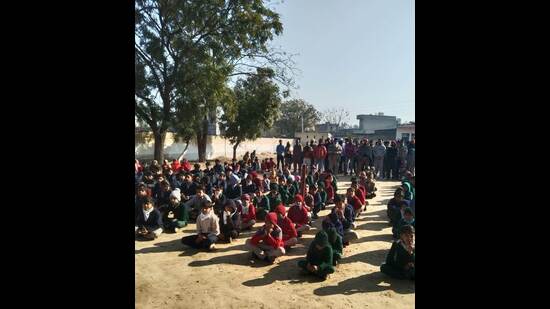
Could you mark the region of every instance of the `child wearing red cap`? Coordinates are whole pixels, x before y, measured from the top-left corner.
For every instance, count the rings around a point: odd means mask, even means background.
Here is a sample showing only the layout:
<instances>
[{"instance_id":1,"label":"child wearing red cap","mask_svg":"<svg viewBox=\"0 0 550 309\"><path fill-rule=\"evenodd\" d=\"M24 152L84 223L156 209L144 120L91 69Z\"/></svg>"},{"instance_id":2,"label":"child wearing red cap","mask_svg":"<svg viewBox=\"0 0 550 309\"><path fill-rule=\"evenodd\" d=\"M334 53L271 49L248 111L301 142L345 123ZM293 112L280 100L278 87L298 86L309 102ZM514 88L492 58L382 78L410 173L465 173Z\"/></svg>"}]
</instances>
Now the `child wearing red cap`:
<instances>
[{"instance_id":1,"label":"child wearing red cap","mask_svg":"<svg viewBox=\"0 0 550 309\"><path fill-rule=\"evenodd\" d=\"M302 195L296 193L294 200L295 203L289 208L288 213L288 217L295 225L296 230L298 234L298 237L301 237L301 232L310 230L311 226L309 224L310 218L310 214L306 208L304 204L305 204Z\"/></svg>"},{"instance_id":2,"label":"child wearing red cap","mask_svg":"<svg viewBox=\"0 0 550 309\"><path fill-rule=\"evenodd\" d=\"M265 220L265 225L257 231L255 235L250 239L246 241L246 245L251 252L252 250L252 257L267 261L273 263L277 257L284 255L286 252L284 247L283 234L281 229L277 224L277 215L272 212L266 215Z\"/></svg>"},{"instance_id":3,"label":"child wearing red cap","mask_svg":"<svg viewBox=\"0 0 550 309\"><path fill-rule=\"evenodd\" d=\"M294 224L291 219L286 216L286 209L283 204L279 204L275 209L275 213L277 214L277 225L282 229L283 235L284 247L288 249L289 248L297 244L298 240L297 238L298 234L295 228Z\"/></svg>"}]
</instances>

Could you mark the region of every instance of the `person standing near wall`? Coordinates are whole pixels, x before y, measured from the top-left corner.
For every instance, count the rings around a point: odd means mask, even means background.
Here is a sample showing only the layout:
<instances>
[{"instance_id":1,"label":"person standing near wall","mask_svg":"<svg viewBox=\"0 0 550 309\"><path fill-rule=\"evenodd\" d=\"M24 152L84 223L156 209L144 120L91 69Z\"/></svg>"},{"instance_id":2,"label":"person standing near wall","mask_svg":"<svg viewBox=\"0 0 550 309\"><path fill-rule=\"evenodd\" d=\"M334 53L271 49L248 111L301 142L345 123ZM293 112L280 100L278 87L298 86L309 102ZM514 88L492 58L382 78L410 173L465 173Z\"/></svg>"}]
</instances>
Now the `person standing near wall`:
<instances>
[{"instance_id":1,"label":"person standing near wall","mask_svg":"<svg viewBox=\"0 0 550 309\"><path fill-rule=\"evenodd\" d=\"M337 173L338 169L338 162L340 158L342 152L342 148L341 147L337 142L333 141L328 144L328 145L327 149L329 162L329 166L328 164L329 169L335 173Z\"/></svg>"},{"instance_id":2,"label":"person standing near wall","mask_svg":"<svg viewBox=\"0 0 550 309\"><path fill-rule=\"evenodd\" d=\"M284 157L285 159L285 165L289 166L289 169L292 164L292 157L293 159L291 147L290 141L289 143L288 141L285 147Z\"/></svg>"},{"instance_id":3,"label":"person standing near wall","mask_svg":"<svg viewBox=\"0 0 550 309\"><path fill-rule=\"evenodd\" d=\"M315 162L316 165L317 163L318 170L319 172L323 172L325 168L325 159L327 155L327 150L324 144L322 139L319 139L319 143L314 149L313 154Z\"/></svg>"},{"instance_id":4,"label":"person standing near wall","mask_svg":"<svg viewBox=\"0 0 550 309\"><path fill-rule=\"evenodd\" d=\"M373 149L374 164L375 172L375 178L378 179L383 178L383 172L384 156L386 151L386 147L382 144L382 140L379 139L376 143L376 145Z\"/></svg>"},{"instance_id":5,"label":"person standing near wall","mask_svg":"<svg viewBox=\"0 0 550 309\"><path fill-rule=\"evenodd\" d=\"M345 160L345 166L344 175L347 175L348 173L352 174L353 164L353 160L355 153L355 146L352 142L350 138L346 139L346 143L344 148Z\"/></svg>"},{"instance_id":6,"label":"person standing near wall","mask_svg":"<svg viewBox=\"0 0 550 309\"><path fill-rule=\"evenodd\" d=\"M407 158L408 150L403 141L399 140L397 144L398 154L397 158L397 162L398 178L399 178L403 177L405 170L406 172L407 162L406 163Z\"/></svg>"},{"instance_id":7,"label":"person standing near wall","mask_svg":"<svg viewBox=\"0 0 550 309\"><path fill-rule=\"evenodd\" d=\"M407 168L414 176L415 174L415 139L414 139L408 144L407 163Z\"/></svg>"},{"instance_id":8,"label":"person standing near wall","mask_svg":"<svg viewBox=\"0 0 550 309\"><path fill-rule=\"evenodd\" d=\"M303 162L303 154L302 147L300 139L296 139L295 146L294 144L292 156L293 166L293 173L296 173L300 171L301 166Z\"/></svg>"},{"instance_id":9,"label":"person standing near wall","mask_svg":"<svg viewBox=\"0 0 550 309\"><path fill-rule=\"evenodd\" d=\"M282 143L282 140L279 140L279 146L278 144L276 148L277 162L277 170L279 170L282 168L281 164L284 165L284 158L285 148Z\"/></svg>"},{"instance_id":10,"label":"person standing near wall","mask_svg":"<svg viewBox=\"0 0 550 309\"><path fill-rule=\"evenodd\" d=\"M313 162L313 154L314 140L310 141L309 146L306 141L306 143L305 147L303 149L303 162L306 166L307 170L306 171L307 173L311 169Z\"/></svg>"}]
</instances>

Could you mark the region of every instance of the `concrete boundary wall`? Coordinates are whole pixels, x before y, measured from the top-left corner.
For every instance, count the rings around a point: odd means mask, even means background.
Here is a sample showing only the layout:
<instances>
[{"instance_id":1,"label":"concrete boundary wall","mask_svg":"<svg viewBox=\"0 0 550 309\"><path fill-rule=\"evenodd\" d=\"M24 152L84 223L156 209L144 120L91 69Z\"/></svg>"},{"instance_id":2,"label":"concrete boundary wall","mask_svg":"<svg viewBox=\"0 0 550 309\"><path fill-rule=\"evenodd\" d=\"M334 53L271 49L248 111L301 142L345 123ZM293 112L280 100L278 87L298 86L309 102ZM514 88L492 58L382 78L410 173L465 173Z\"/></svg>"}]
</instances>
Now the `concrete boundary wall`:
<instances>
[{"instance_id":1,"label":"concrete boundary wall","mask_svg":"<svg viewBox=\"0 0 550 309\"><path fill-rule=\"evenodd\" d=\"M275 150L279 140L283 140L283 145L289 142L293 145L294 139L276 138L259 138L253 141L248 141L241 143L237 149L237 157L242 157L246 151L253 152L255 149L257 154L264 153L272 153L275 159ZM212 160L218 157L232 157L233 151L233 146L228 140L221 136L207 136L206 156L207 160ZM154 156L154 149L153 147L154 141L151 134L143 133L136 133L135 140L135 157L139 160L152 160ZM167 132L164 148L164 154L166 159L174 159L180 156L186 144L180 141L175 141L173 134ZM193 139L190 143L184 158L194 161L198 159L198 149L195 141Z\"/></svg>"}]
</instances>

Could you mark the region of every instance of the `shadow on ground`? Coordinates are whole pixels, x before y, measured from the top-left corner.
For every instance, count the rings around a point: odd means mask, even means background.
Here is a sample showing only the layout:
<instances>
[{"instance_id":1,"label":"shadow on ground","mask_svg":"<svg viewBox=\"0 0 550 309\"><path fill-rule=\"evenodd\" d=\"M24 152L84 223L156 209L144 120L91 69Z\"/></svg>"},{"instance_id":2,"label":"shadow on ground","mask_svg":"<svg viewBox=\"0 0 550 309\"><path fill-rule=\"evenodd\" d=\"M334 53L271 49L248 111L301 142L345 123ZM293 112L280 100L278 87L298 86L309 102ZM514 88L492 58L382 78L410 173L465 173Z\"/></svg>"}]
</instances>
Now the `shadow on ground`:
<instances>
[{"instance_id":1,"label":"shadow on ground","mask_svg":"<svg viewBox=\"0 0 550 309\"><path fill-rule=\"evenodd\" d=\"M319 282L322 280L315 276L306 274L299 268L297 264L299 260L304 259L304 257L299 257L295 258L282 261L274 267L270 269L264 274L262 278L258 278L246 281L241 284L251 287L260 286L264 286L269 285L277 281L288 281L292 284L297 284L305 282L311 283L315 282Z\"/></svg>"},{"instance_id":2,"label":"shadow on ground","mask_svg":"<svg viewBox=\"0 0 550 309\"><path fill-rule=\"evenodd\" d=\"M415 283L408 280L399 280L391 278L380 272L376 272L357 277L348 279L340 282L335 286L328 286L317 288L313 293L318 296L326 296L339 294L346 295L351 295L357 293L379 292L389 290L393 291L399 294L408 294L415 293Z\"/></svg>"},{"instance_id":3,"label":"shadow on ground","mask_svg":"<svg viewBox=\"0 0 550 309\"><path fill-rule=\"evenodd\" d=\"M386 255L389 250L383 249L368 251L349 256L345 256L340 260L339 264L344 264L356 262L362 262L370 264L375 266L379 266L385 261Z\"/></svg>"}]
</instances>

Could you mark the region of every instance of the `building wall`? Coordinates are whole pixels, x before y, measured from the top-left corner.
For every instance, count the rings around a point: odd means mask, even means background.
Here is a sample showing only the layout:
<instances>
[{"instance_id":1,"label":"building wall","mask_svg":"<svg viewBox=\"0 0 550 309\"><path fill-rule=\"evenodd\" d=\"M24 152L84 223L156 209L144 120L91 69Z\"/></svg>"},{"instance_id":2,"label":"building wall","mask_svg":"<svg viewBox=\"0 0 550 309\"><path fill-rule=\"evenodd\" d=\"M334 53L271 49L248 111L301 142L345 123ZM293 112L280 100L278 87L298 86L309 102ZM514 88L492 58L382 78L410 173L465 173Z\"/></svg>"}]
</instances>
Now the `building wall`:
<instances>
[{"instance_id":1,"label":"building wall","mask_svg":"<svg viewBox=\"0 0 550 309\"><path fill-rule=\"evenodd\" d=\"M207 136L206 156L207 160L212 160L218 157L226 157L231 158L233 153L233 147L228 140L220 136ZM280 138L260 138L254 141L248 141L241 143L237 149L237 156L243 156L246 151L252 152L255 149L257 154L264 153L274 153L277 145ZM153 145L154 141L151 135L146 133L136 133L135 140L135 157L139 160L152 160L154 156L154 150ZM173 134L167 133L164 150L165 158L171 160L179 157L185 147L185 143L179 141L175 141ZM198 149L195 141L193 139L190 143L184 158L190 160L198 160ZM292 139L283 139L283 144L286 145L286 142L294 143Z\"/></svg>"},{"instance_id":2,"label":"building wall","mask_svg":"<svg viewBox=\"0 0 550 309\"><path fill-rule=\"evenodd\" d=\"M333 137L331 133L311 132L295 132L294 137L296 138L294 139L299 139L302 141L302 145L304 145L304 142L313 140L317 143L319 139L323 139L324 140Z\"/></svg>"},{"instance_id":3,"label":"building wall","mask_svg":"<svg viewBox=\"0 0 550 309\"><path fill-rule=\"evenodd\" d=\"M397 126L397 118L394 116L389 116L367 115L358 115L356 119L359 119L359 128L364 132L371 132L376 130L395 129Z\"/></svg>"},{"instance_id":4,"label":"building wall","mask_svg":"<svg viewBox=\"0 0 550 309\"><path fill-rule=\"evenodd\" d=\"M403 134L408 134L408 139L409 141L412 140L412 135L415 134L415 127L413 126L411 127L398 127L396 131L396 139L402 140L403 138Z\"/></svg>"}]
</instances>

